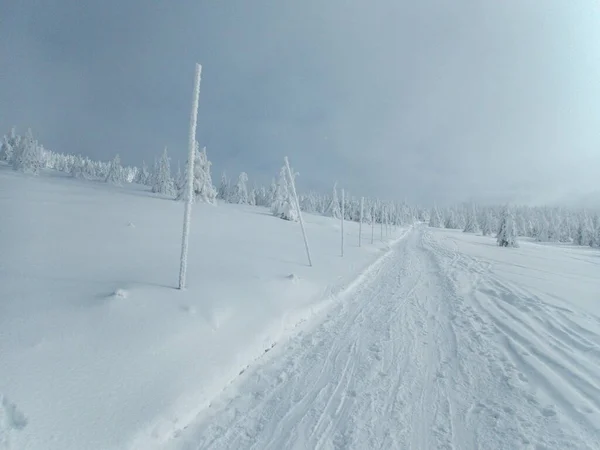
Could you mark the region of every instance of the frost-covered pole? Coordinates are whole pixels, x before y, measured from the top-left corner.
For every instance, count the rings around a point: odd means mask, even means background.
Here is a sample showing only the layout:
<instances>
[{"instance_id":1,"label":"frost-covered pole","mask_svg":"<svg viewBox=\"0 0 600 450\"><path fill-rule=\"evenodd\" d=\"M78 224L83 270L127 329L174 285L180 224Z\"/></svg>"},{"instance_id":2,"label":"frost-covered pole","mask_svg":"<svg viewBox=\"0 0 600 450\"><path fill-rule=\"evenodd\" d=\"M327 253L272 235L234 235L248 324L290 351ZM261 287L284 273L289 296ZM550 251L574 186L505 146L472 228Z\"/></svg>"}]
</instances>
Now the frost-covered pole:
<instances>
[{"instance_id":1,"label":"frost-covered pole","mask_svg":"<svg viewBox=\"0 0 600 450\"><path fill-rule=\"evenodd\" d=\"M341 255L343 258L344 254L344 230L345 208L345 191L346 190L342 189L341 194L342 194L341 205Z\"/></svg>"},{"instance_id":2,"label":"frost-covered pole","mask_svg":"<svg viewBox=\"0 0 600 450\"><path fill-rule=\"evenodd\" d=\"M385 224L386 238L389 237L389 213L387 209L386 208L385 215Z\"/></svg>"},{"instance_id":3,"label":"frost-covered pole","mask_svg":"<svg viewBox=\"0 0 600 450\"><path fill-rule=\"evenodd\" d=\"M380 217L380 238L383 243L383 238L384 220L384 208L385 207L381 206Z\"/></svg>"},{"instance_id":4,"label":"frost-covered pole","mask_svg":"<svg viewBox=\"0 0 600 450\"><path fill-rule=\"evenodd\" d=\"M193 195L193 182L194 166L196 138L197 116L202 66L196 63L193 95L192 108L190 118L190 126L188 144L189 150L186 179L186 192L182 241L180 266L179 281L179 290L184 289L186 282L187 262L191 214Z\"/></svg>"},{"instance_id":5,"label":"frost-covered pole","mask_svg":"<svg viewBox=\"0 0 600 450\"><path fill-rule=\"evenodd\" d=\"M374 238L375 218L375 206L373 203L371 206L370 216L371 226L371 245L375 244L374 243Z\"/></svg>"},{"instance_id":6,"label":"frost-covered pole","mask_svg":"<svg viewBox=\"0 0 600 450\"><path fill-rule=\"evenodd\" d=\"M289 162L287 155L284 159L291 187L296 209L299 219L303 236L305 248L309 264L312 268L312 262L308 243L304 225L302 214L295 186L295 182L292 174Z\"/></svg>"},{"instance_id":7,"label":"frost-covered pole","mask_svg":"<svg viewBox=\"0 0 600 450\"><path fill-rule=\"evenodd\" d=\"M364 201L364 197L361 197L360 208L360 213L359 232L359 247L361 247L362 243L362 229L363 217Z\"/></svg>"}]
</instances>

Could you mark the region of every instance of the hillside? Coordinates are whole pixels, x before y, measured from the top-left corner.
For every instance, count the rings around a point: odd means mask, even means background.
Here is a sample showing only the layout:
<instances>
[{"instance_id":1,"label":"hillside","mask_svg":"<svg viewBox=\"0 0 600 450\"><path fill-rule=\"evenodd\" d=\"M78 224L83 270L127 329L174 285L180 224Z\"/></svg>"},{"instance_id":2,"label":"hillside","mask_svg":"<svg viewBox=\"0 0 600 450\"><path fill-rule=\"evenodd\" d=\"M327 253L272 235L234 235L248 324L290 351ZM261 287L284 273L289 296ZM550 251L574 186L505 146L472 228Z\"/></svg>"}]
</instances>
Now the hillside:
<instances>
[{"instance_id":1,"label":"hillside","mask_svg":"<svg viewBox=\"0 0 600 450\"><path fill-rule=\"evenodd\" d=\"M163 436L192 416L252 361L294 330L295 326L332 302L355 277L389 248L386 241L370 245L370 229L364 229L364 247L358 248L358 224L346 222L346 253L340 258L339 222L325 217L306 215L307 232L313 255L314 268L308 268L299 224L273 217L267 209L247 206L195 204L193 212L187 292L177 291L183 204L148 192L148 188L132 184L121 188L98 182L81 181L49 170L37 177L25 176L0 165L0 393L3 397L5 421L0 420L0 442L9 438L13 449L92 449L120 448L140 432ZM12 419L12 406L27 419L25 427L17 427Z\"/></svg>"}]
</instances>

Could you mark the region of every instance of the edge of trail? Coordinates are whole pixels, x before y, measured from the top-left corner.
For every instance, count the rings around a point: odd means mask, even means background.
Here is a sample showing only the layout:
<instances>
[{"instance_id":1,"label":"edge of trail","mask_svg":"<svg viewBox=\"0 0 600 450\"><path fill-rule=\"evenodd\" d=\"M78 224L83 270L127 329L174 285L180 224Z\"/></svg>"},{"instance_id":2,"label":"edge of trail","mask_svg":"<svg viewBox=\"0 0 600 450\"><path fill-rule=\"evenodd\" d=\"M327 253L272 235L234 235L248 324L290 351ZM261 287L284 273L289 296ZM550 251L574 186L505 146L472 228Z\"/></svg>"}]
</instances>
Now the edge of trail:
<instances>
[{"instance_id":1,"label":"edge of trail","mask_svg":"<svg viewBox=\"0 0 600 450\"><path fill-rule=\"evenodd\" d=\"M214 404L251 369L268 363L279 352L275 351L302 333L306 333L323 322L331 310L351 296L354 291L377 276L387 260L394 254L395 248L405 240L415 228L415 224L404 228L400 229L400 233L387 243L387 247L368 264L349 279L330 285L322 294L319 300L309 306L307 310L294 312L297 318L285 318L286 323L291 323L286 333L279 339L268 343L262 353L240 365L238 375L223 383L221 389L192 411L182 411L180 415L174 419L162 420L137 435L127 448L145 450L160 449L177 437L193 423L197 422L199 418L212 415L215 411Z\"/></svg>"}]
</instances>

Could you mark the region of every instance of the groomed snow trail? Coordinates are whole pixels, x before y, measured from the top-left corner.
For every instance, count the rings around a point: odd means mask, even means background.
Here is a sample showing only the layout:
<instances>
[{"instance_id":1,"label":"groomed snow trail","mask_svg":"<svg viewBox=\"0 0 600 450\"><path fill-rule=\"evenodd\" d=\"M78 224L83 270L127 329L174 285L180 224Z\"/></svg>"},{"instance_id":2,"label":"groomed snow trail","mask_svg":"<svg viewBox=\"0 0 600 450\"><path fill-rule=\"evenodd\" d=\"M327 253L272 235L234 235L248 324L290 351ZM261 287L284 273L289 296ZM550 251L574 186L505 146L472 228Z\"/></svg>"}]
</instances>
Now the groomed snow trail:
<instances>
[{"instance_id":1,"label":"groomed snow trail","mask_svg":"<svg viewBox=\"0 0 600 450\"><path fill-rule=\"evenodd\" d=\"M568 349L587 345L597 351L598 337L576 330L563 313L560 317L566 322L555 324L555 313L539 302L525 308L524 292L496 277L485 262L461 254L425 227L417 227L393 249L393 254L346 299L335 306L322 321L272 350L263 362L249 369L167 447L178 449L459 449L573 449L600 448L600 388L598 352L588 361L581 360ZM571 361L571 371L557 361ZM540 329L549 332L553 339L540 335Z\"/></svg>"}]
</instances>

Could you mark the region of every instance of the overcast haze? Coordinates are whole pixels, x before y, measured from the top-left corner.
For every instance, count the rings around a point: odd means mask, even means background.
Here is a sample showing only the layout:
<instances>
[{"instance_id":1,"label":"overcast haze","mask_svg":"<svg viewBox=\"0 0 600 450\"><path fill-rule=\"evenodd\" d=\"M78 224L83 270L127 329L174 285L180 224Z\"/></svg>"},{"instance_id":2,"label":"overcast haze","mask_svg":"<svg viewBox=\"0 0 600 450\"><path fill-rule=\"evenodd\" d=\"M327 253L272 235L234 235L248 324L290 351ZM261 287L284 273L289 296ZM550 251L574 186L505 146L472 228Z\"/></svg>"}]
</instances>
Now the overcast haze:
<instances>
[{"instance_id":1,"label":"overcast haze","mask_svg":"<svg viewBox=\"0 0 600 450\"><path fill-rule=\"evenodd\" d=\"M127 165L150 161L167 145L174 161L185 159L194 62L203 64L198 141L207 146L217 182L222 169L234 176L243 169L260 182L271 180L287 154L300 174L301 188L329 189L335 180L356 194L376 195L425 203L459 201L474 197L492 201L546 202L572 191L600 190L600 3L596 0L521 0L491 1L469 0L382 1L314 0L290 1L241 0L154 2L144 0L88 2L76 0L0 0L0 125L5 133L13 124L22 130L29 125L46 148L108 160L118 151Z\"/></svg>"}]
</instances>

